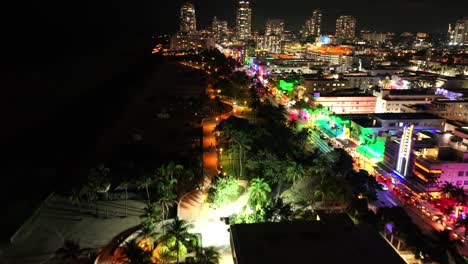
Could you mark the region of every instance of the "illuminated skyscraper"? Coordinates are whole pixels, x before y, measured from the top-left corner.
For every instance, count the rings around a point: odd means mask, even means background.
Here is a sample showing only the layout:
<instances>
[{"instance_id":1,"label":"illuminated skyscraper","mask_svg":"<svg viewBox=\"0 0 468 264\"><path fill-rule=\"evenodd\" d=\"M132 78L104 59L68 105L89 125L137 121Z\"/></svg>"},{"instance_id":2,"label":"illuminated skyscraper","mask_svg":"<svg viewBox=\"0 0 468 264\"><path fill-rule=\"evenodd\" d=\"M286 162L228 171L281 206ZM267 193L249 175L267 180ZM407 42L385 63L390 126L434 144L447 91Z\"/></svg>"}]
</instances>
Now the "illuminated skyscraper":
<instances>
[{"instance_id":1,"label":"illuminated skyscraper","mask_svg":"<svg viewBox=\"0 0 468 264\"><path fill-rule=\"evenodd\" d=\"M195 34L197 30L196 27L196 18L194 5L191 3L185 3L181 6L180 21L180 33L185 34Z\"/></svg>"},{"instance_id":2,"label":"illuminated skyscraper","mask_svg":"<svg viewBox=\"0 0 468 264\"><path fill-rule=\"evenodd\" d=\"M249 1L240 1L239 4L236 17L236 30L237 38L240 40L245 40L251 37L251 22L252 10L251 10Z\"/></svg>"},{"instance_id":3,"label":"illuminated skyscraper","mask_svg":"<svg viewBox=\"0 0 468 264\"><path fill-rule=\"evenodd\" d=\"M215 16L212 23L212 30L214 37L218 43L219 42L225 41L224 40L227 35L228 31L228 24L226 20L218 20Z\"/></svg>"},{"instance_id":4,"label":"illuminated skyscraper","mask_svg":"<svg viewBox=\"0 0 468 264\"><path fill-rule=\"evenodd\" d=\"M280 39L282 39L284 31L284 21L279 19L269 19L266 24L265 35L268 36L272 35L280 37Z\"/></svg>"},{"instance_id":5,"label":"illuminated skyscraper","mask_svg":"<svg viewBox=\"0 0 468 264\"><path fill-rule=\"evenodd\" d=\"M463 46L464 45L468 45L468 17L465 17L465 18L458 20L453 28L449 26L449 45L459 45Z\"/></svg>"},{"instance_id":6,"label":"illuminated skyscraper","mask_svg":"<svg viewBox=\"0 0 468 264\"><path fill-rule=\"evenodd\" d=\"M313 10L312 17L306 20L306 22L304 30L304 35L307 36L319 36L321 32L321 20L322 14L320 9Z\"/></svg>"},{"instance_id":7,"label":"illuminated skyscraper","mask_svg":"<svg viewBox=\"0 0 468 264\"><path fill-rule=\"evenodd\" d=\"M354 17L350 16L341 16L337 19L336 26L336 37L348 40L350 40L354 39L356 30L356 20Z\"/></svg>"}]
</instances>

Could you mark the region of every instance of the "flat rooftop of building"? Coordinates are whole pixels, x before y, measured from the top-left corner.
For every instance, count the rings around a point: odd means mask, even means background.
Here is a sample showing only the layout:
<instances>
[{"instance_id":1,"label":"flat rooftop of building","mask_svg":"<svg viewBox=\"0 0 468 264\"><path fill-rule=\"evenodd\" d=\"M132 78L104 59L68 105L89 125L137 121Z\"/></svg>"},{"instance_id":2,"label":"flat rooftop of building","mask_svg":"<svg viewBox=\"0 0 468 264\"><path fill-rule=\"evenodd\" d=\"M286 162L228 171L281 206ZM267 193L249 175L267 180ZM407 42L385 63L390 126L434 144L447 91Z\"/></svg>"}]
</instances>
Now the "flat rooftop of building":
<instances>
[{"instance_id":1,"label":"flat rooftop of building","mask_svg":"<svg viewBox=\"0 0 468 264\"><path fill-rule=\"evenodd\" d=\"M329 264L358 263L402 264L406 263L396 252L378 233L371 225L352 225L330 221L305 221L302 222L264 223L231 225L232 245L234 250L233 254L236 258L238 264L249 264L266 263L270 264L299 263L325 263Z\"/></svg>"},{"instance_id":2,"label":"flat rooftop of building","mask_svg":"<svg viewBox=\"0 0 468 264\"><path fill-rule=\"evenodd\" d=\"M428 110L428 109L430 105L430 104L426 103L428 104L404 104L404 106L417 111L423 111Z\"/></svg>"},{"instance_id":3,"label":"flat rooftop of building","mask_svg":"<svg viewBox=\"0 0 468 264\"><path fill-rule=\"evenodd\" d=\"M468 98L459 100L443 99L438 99L433 102L435 103L441 103L445 104L452 103L468 103Z\"/></svg>"},{"instance_id":4,"label":"flat rooftop of building","mask_svg":"<svg viewBox=\"0 0 468 264\"><path fill-rule=\"evenodd\" d=\"M427 119L437 119L444 120L444 118L438 116L430 113L372 113L371 116L382 120L406 120Z\"/></svg>"},{"instance_id":5,"label":"flat rooftop of building","mask_svg":"<svg viewBox=\"0 0 468 264\"><path fill-rule=\"evenodd\" d=\"M303 74L302 76L304 80L308 80L323 81L348 81L348 80L341 78L343 79L338 79L331 77L330 78L323 76L321 76L317 74Z\"/></svg>"},{"instance_id":6,"label":"flat rooftop of building","mask_svg":"<svg viewBox=\"0 0 468 264\"><path fill-rule=\"evenodd\" d=\"M405 95L409 96L414 95L435 95L435 91L432 89L385 89L382 91L389 92L390 95Z\"/></svg>"},{"instance_id":7,"label":"flat rooftop of building","mask_svg":"<svg viewBox=\"0 0 468 264\"><path fill-rule=\"evenodd\" d=\"M464 127L468 127L468 123L457 120L447 120L446 123L460 128Z\"/></svg>"},{"instance_id":8,"label":"flat rooftop of building","mask_svg":"<svg viewBox=\"0 0 468 264\"><path fill-rule=\"evenodd\" d=\"M320 97L334 97L338 96L343 97L376 97L370 93L367 93L362 90L359 88L352 88L350 89L343 89L332 91L320 93Z\"/></svg>"}]
</instances>

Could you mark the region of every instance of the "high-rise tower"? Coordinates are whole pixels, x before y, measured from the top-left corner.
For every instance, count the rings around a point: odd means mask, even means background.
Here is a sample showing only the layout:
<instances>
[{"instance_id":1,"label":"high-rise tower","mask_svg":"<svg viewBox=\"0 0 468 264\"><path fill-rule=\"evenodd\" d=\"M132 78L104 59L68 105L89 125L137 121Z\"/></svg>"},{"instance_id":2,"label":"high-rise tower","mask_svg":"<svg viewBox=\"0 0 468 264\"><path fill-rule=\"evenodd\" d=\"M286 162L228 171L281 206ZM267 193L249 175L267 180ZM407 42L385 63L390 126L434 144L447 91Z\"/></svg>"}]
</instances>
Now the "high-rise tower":
<instances>
[{"instance_id":1,"label":"high-rise tower","mask_svg":"<svg viewBox=\"0 0 468 264\"><path fill-rule=\"evenodd\" d=\"M281 38L283 37L285 25L284 27L284 21L280 19L268 19L266 24L265 33L267 36L273 35L277 36Z\"/></svg>"},{"instance_id":2,"label":"high-rise tower","mask_svg":"<svg viewBox=\"0 0 468 264\"><path fill-rule=\"evenodd\" d=\"M336 37L348 40L350 40L354 39L356 31L356 19L352 16L341 16L337 19L336 24Z\"/></svg>"},{"instance_id":3,"label":"high-rise tower","mask_svg":"<svg viewBox=\"0 0 468 264\"><path fill-rule=\"evenodd\" d=\"M220 20L216 18L218 17L214 17L212 24L212 31L215 38L217 42L222 42L227 35L228 31L228 24L226 20Z\"/></svg>"},{"instance_id":4,"label":"high-rise tower","mask_svg":"<svg viewBox=\"0 0 468 264\"><path fill-rule=\"evenodd\" d=\"M458 45L462 46L464 45L468 45L468 17L464 17L463 19L457 20L454 27L453 28L449 28L449 45Z\"/></svg>"},{"instance_id":5,"label":"high-rise tower","mask_svg":"<svg viewBox=\"0 0 468 264\"><path fill-rule=\"evenodd\" d=\"M317 9L313 11L312 16L306 20L306 22L304 30L304 35L307 36L319 36L321 32L321 20L322 14L320 9Z\"/></svg>"},{"instance_id":6,"label":"high-rise tower","mask_svg":"<svg viewBox=\"0 0 468 264\"><path fill-rule=\"evenodd\" d=\"M252 10L251 10L249 1L239 1L239 6L237 11L236 20L236 34L238 39L241 40L245 40L251 37L251 22Z\"/></svg>"},{"instance_id":7,"label":"high-rise tower","mask_svg":"<svg viewBox=\"0 0 468 264\"><path fill-rule=\"evenodd\" d=\"M191 3L185 3L181 6L180 13L180 33L187 34L195 34L197 29L196 28L196 18L194 5Z\"/></svg>"}]
</instances>

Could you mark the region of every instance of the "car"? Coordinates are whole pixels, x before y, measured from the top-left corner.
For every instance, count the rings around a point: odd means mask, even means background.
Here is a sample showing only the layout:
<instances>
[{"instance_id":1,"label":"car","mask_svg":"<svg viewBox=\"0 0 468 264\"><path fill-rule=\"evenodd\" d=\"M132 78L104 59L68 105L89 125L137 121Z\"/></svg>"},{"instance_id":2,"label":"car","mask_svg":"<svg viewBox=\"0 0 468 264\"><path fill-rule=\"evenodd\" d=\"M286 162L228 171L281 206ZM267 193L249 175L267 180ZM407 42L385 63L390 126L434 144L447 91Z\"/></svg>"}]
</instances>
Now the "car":
<instances>
[{"instance_id":1,"label":"car","mask_svg":"<svg viewBox=\"0 0 468 264\"><path fill-rule=\"evenodd\" d=\"M379 186L382 191L387 191L388 189L388 188L385 184L381 183L379 183Z\"/></svg>"},{"instance_id":2,"label":"car","mask_svg":"<svg viewBox=\"0 0 468 264\"><path fill-rule=\"evenodd\" d=\"M440 214L437 214L433 216L432 219L433 222L437 222L442 224L442 223L446 221L446 217L444 215Z\"/></svg>"}]
</instances>

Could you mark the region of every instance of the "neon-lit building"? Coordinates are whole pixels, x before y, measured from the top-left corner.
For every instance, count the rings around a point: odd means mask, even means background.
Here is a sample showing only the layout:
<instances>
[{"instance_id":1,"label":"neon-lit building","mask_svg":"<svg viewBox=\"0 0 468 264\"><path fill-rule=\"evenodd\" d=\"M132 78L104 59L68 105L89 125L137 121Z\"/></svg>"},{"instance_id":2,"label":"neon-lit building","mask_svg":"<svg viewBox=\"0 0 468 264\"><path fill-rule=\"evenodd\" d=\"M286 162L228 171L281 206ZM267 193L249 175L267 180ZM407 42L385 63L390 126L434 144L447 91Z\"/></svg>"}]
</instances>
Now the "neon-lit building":
<instances>
[{"instance_id":1,"label":"neon-lit building","mask_svg":"<svg viewBox=\"0 0 468 264\"><path fill-rule=\"evenodd\" d=\"M445 182L449 182L455 185L462 186L468 190L468 130L459 129L456 134L447 132L441 132L425 130L412 133L404 133L392 140L387 141L384 161L387 166L395 169L400 175L416 182L425 187L425 191L434 192L438 191L438 187ZM461 138L460 142L454 142L454 138Z\"/></svg>"},{"instance_id":2,"label":"neon-lit building","mask_svg":"<svg viewBox=\"0 0 468 264\"><path fill-rule=\"evenodd\" d=\"M399 139L405 128L413 125L413 131L428 130L442 131L444 129L445 119L439 117L431 114L419 113L410 114L390 113L383 114L373 113L374 114L336 115L343 119L350 120L349 128L350 130L350 138L362 146L356 150L366 157L379 161L385 158L387 149L388 141L392 139ZM397 165L396 157L398 157L399 147L394 147L392 152L390 147L390 157L394 157L389 162L392 168L395 169ZM399 138L391 138L398 134Z\"/></svg>"},{"instance_id":3,"label":"neon-lit building","mask_svg":"<svg viewBox=\"0 0 468 264\"><path fill-rule=\"evenodd\" d=\"M353 51L352 47L348 46L332 45L325 45L317 46L309 45L305 47L307 51L305 57L309 59L313 59L326 62L331 65L351 65L352 61L352 57Z\"/></svg>"}]
</instances>

